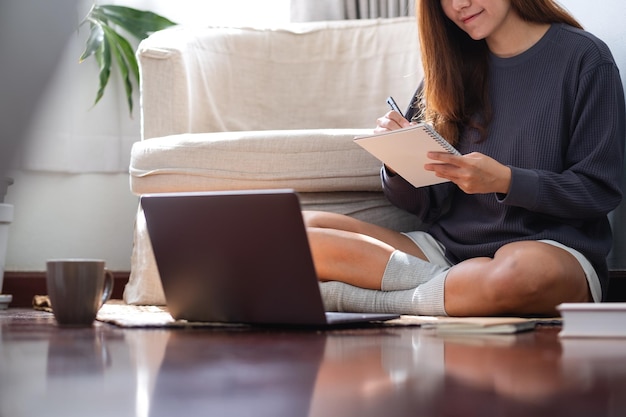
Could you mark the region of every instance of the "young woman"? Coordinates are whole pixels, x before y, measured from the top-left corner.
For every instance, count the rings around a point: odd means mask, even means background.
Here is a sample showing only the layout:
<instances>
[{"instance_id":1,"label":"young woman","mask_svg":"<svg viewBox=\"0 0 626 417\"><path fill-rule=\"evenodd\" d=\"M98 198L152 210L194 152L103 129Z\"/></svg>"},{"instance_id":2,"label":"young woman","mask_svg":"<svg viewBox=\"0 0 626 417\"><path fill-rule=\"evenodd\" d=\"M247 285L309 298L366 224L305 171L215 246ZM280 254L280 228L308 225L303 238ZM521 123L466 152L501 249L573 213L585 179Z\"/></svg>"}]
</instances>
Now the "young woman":
<instances>
[{"instance_id":1,"label":"young woman","mask_svg":"<svg viewBox=\"0 0 626 417\"><path fill-rule=\"evenodd\" d=\"M312 253L327 310L387 312L434 315L555 315L558 303L600 301L607 290L608 275L606 257L613 242L607 214L620 203L625 131L624 91L616 65L606 44L581 29L576 20L552 0L417 0L418 24L425 77L407 118L429 122L464 155L429 153L433 162L424 167L451 182L416 189L384 166L381 171L384 192L392 203L420 217L425 227L422 231L400 233L337 214L318 212L304 212ZM377 120L377 132L407 127L410 122L393 110Z\"/></svg>"}]
</instances>

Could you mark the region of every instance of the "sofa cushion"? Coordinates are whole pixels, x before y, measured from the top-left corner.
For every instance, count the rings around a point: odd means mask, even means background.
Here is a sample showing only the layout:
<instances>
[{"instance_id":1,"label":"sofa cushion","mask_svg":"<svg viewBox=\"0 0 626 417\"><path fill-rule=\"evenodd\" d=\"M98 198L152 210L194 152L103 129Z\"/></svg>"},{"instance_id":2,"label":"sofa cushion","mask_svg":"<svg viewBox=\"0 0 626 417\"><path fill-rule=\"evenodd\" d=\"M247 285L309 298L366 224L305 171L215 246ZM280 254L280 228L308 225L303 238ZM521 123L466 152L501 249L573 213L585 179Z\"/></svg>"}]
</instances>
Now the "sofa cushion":
<instances>
[{"instance_id":1,"label":"sofa cushion","mask_svg":"<svg viewBox=\"0 0 626 417\"><path fill-rule=\"evenodd\" d=\"M359 134L371 133L371 129L323 129L316 130L261 131L247 132L224 132L174 135L137 142L133 145L130 164L131 190L137 194L167 192L248 189L279 188L291 188L301 192L382 191L379 174L381 163L353 142L354 137Z\"/></svg>"}]
</instances>

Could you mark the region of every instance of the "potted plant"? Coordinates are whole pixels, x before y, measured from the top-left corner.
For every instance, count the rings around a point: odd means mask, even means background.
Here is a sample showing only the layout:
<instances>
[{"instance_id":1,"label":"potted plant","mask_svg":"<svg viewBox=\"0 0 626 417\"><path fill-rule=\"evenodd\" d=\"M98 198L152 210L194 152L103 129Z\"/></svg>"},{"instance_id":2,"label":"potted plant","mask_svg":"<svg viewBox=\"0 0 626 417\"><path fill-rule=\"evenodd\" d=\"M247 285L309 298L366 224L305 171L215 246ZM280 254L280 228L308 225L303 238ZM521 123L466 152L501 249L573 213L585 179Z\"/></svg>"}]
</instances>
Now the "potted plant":
<instances>
[{"instance_id":1,"label":"potted plant","mask_svg":"<svg viewBox=\"0 0 626 417\"><path fill-rule=\"evenodd\" d=\"M126 33L140 41L157 31L177 24L176 23L158 14L123 6L94 4L80 25L89 24L90 30L89 36L86 42L85 49L80 58L80 63L94 55L99 67L99 88L95 98L94 105L101 99L108 84L112 67L117 66L124 85L129 112L132 116L133 104L133 84L139 84L139 70L134 49L129 41L122 33Z\"/></svg>"}]
</instances>

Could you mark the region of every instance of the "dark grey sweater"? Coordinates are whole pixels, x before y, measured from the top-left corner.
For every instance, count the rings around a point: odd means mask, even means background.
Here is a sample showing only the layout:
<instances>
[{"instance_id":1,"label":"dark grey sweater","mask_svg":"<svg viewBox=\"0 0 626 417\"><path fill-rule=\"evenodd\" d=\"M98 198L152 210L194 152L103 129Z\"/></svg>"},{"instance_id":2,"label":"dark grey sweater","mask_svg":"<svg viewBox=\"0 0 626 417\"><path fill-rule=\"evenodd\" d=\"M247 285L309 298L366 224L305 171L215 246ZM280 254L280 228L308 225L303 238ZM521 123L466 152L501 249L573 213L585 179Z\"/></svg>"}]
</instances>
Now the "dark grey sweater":
<instances>
[{"instance_id":1,"label":"dark grey sweater","mask_svg":"<svg viewBox=\"0 0 626 417\"><path fill-rule=\"evenodd\" d=\"M479 142L476 131L466 129L457 148L462 153L481 152L512 168L511 188L507 195L493 194L467 195L451 182L417 189L398 176L392 176L382 169L383 188L389 200L396 205L420 217L426 225L426 230L445 245L448 258L453 262L481 256L491 256L505 243L522 240L551 239L578 250L588 258L598 273L605 298L608 278L606 259L612 244L612 237L607 215L621 200L621 181L623 166L626 112L622 85L617 67L607 46L589 33L561 24L554 24L536 45L520 55L510 58L491 57L490 74L490 93L494 114L487 139Z\"/></svg>"}]
</instances>

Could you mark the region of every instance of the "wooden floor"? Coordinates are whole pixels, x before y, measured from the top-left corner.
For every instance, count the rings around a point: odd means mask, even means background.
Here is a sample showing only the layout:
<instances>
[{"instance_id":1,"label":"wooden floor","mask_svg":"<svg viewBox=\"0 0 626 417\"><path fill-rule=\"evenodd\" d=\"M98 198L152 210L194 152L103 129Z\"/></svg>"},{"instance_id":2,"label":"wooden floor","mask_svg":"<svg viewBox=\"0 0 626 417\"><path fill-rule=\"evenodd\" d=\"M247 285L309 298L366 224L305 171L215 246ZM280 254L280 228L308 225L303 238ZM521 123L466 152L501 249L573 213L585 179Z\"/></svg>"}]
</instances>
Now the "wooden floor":
<instances>
[{"instance_id":1,"label":"wooden floor","mask_svg":"<svg viewBox=\"0 0 626 417\"><path fill-rule=\"evenodd\" d=\"M13 298L11 305L13 307L30 307L34 296L46 294L45 272L21 272L5 271L4 276L4 285L1 289L4 294L11 294ZM607 301L616 302L626 302L626 270L614 270L610 272L610 277L607 297ZM129 277L129 272L123 271L113 271L115 283L113 294L113 298L122 299L124 288L128 281Z\"/></svg>"},{"instance_id":2,"label":"wooden floor","mask_svg":"<svg viewBox=\"0 0 626 417\"><path fill-rule=\"evenodd\" d=\"M246 330L164 330L124 329L101 323L89 328L58 328L51 314L25 309L0 310L0 416L272 416L357 416L362 417L435 416L549 416L614 417L626 415L626 339L558 339L559 327L548 327L515 336L438 337L420 328L367 328L326 331Z\"/></svg>"}]
</instances>

